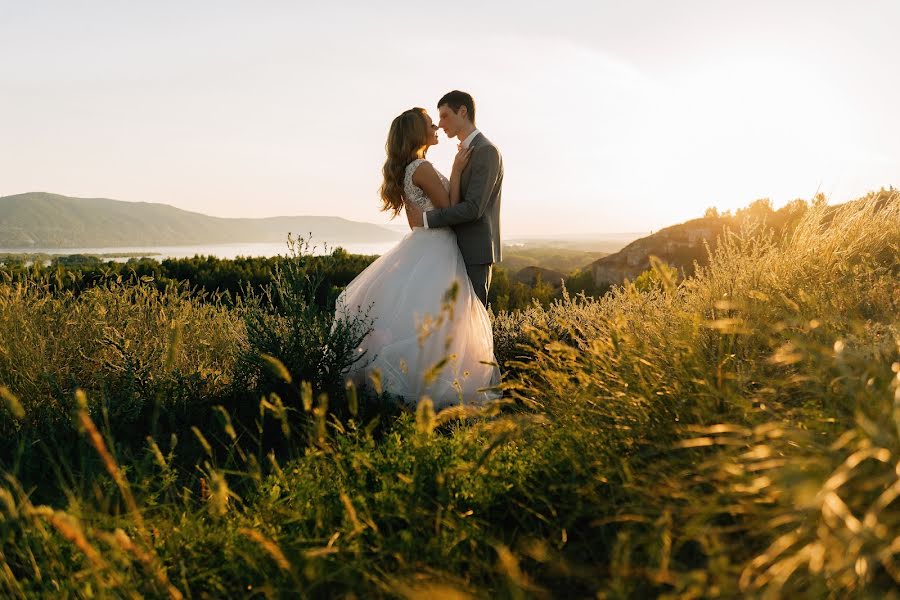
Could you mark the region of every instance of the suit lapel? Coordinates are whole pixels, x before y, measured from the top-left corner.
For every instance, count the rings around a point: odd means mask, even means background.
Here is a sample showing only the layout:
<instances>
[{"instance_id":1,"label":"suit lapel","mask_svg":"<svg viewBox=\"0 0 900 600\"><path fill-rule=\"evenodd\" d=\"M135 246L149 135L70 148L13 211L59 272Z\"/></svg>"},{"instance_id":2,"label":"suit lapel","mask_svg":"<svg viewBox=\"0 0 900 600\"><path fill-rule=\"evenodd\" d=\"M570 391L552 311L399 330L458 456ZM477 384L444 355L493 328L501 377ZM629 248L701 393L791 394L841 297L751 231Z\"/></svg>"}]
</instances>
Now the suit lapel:
<instances>
[{"instance_id":1,"label":"suit lapel","mask_svg":"<svg viewBox=\"0 0 900 600\"><path fill-rule=\"evenodd\" d=\"M461 174L460 189L461 196L464 196L465 192L471 177L472 158L474 158L475 151L481 144L485 138L484 137L483 133L479 132L473 139L469 147L473 150L473 155Z\"/></svg>"}]
</instances>

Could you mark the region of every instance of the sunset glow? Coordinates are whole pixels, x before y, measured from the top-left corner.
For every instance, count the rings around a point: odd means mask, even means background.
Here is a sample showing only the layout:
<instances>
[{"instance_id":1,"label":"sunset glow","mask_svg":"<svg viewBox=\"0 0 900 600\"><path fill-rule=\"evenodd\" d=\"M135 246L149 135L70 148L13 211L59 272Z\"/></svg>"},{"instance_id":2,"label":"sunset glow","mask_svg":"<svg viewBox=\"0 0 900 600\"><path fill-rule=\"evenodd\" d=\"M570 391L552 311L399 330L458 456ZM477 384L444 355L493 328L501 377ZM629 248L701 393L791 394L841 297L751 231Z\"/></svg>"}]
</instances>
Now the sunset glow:
<instances>
[{"instance_id":1,"label":"sunset glow","mask_svg":"<svg viewBox=\"0 0 900 600\"><path fill-rule=\"evenodd\" d=\"M514 3L472 4L479 25L461 33L445 28L439 7L376 7L363 3L312 9L286 2L252 8L242 3L123 5L98 1L76 8L64 3L0 7L0 132L0 195L34 191L163 203L218 216L335 215L361 221L387 222L376 197L387 124L400 111L416 104L436 113L435 101L448 89L461 88L475 95L479 128L502 150L505 163L504 226L509 235L646 231L700 215L708 205L730 210L766 196L776 205L821 192L837 203L900 182L898 62L900 39L888 28L900 18L900 5L894 2L763 2L695 2L677 3L562 2L551 13ZM455 144L442 135L430 157L438 168L448 171Z\"/></svg>"}]
</instances>

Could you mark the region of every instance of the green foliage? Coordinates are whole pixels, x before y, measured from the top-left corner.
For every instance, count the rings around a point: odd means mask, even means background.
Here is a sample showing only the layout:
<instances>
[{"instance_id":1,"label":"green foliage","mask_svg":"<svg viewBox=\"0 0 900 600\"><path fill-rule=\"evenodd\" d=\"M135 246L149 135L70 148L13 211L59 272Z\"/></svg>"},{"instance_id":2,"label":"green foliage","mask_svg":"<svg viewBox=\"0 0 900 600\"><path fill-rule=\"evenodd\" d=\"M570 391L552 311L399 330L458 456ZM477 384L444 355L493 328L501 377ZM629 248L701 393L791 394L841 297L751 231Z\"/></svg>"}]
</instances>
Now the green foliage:
<instances>
[{"instance_id":1,"label":"green foliage","mask_svg":"<svg viewBox=\"0 0 900 600\"><path fill-rule=\"evenodd\" d=\"M211 256L196 256L192 258L155 260L146 258L133 258L124 263L110 261L103 262L96 256L71 255L53 258L46 267L43 261L35 261L29 264L20 258L7 257L0 273L13 282L37 282L46 285L50 291L70 291L77 295L88 289L110 283L136 284L143 283L162 291L173 287L187 290L196 298L237 305L246 293L262 293L263 289L272 284L275 271L284 263L292 260L291 256L265 257L239 257L235 259L221 259ZM322 280L316 295L316 300L323 308L360 272L374 260L374 256L351 255L341 248L336 248L330 255L305 257L306 261L321 274Z\"/></svg>"},{"instance_id":2,"label":"green foliage","mask_svg":"<svg viewBox=\"0 0 900 600\"><path fill-rule=\"evenodd\" d=\"M493 271L492 282L488 297L489 307L496 312L514 312L529 308L535 303L546 307L555 300L561 300L565 294L583 294L589 296L600 296L608 291L608 286L599 287L595 285L593 277L589 270L577 270L562 282L551 283L543 280L539 272L529 283L515 279L505 268L497 266Z\"/></svg>"},{"instance_id":3,"label":"green foliage","mask_svg":"<svg viewBox=\"0 0 900 600\"><path fill-rule=\"evenodd\" d=\"M71 420L72 394L77 387L89 392L91 414L100 415L123 439L141 442L147 434L179 429L190 415L208 411L213 399L221 400L233 384L236 358L247 342L240 316L215 303L202 302L175 288L162 292L150 287L108 283L75 296L72 292L53 292L45 285L27 282L0 284L0 383L19 399L26 415L17 420L0 407L0 467L16 469L31 478L56 477L40 447L65 456L77 455L78 437ZM44 481L40 492L49 492L57 487Z\"/></svg>"},{"instance_id":4,"label":"green foliage","mask_svg":"<svg viewBox=\"0 0 900 600\"><path fill-rule=\"evenodd\" d=\"M332 402L301 381L314 372L264 359L284 393L266 393L218 408L187 437L152 436L140 451L127 453L115 425L93 426L94 392L81 405L64 396L85 441L80 463L51 455L66 493L40 501L33 496L34 474L12 468L0 484L0 587L5 596L227 596L486 597L897 597L900 517L900 195L891 190L835 209L813 204L790 229L779 234L752 222L722 237L708 264L681 282L667 276L661 262L646 286L624 285L599 298L571 296L494 316L497 357L505 365L504 400L485 409L455 408L433 414L424 403L416 414L331 412ZM263 323L285 332L266 338L245 331L244 348L288 349L295 329L313 343L326 339L308 286L318 281L315 270L299 259L272 290L271 300L249 306L273 318ZM0 328L4 341L21 326L33 332L74 305L45 292ZM121 315L125 334L118 346L139 344L148 296L122 298L136 307ZM44 361L66 360L76 384L90 372L73 336L65 352L40 354ZM16 394L28 420L38 408L16 385L26 375L7 366L0 381ZM247 323L240 307L226 310L208 328ZM271 450L259 441L273 424L285 442ZM200 349L204 330L184 331L182 344ZM11 425L16 403L6 400L0 410ZM36 444L18 448L19 457L45 452ZM163 327L152 344L178 337ZM45 345L40 336L27 336L18 345ZM312 325L284 325L289 314ZM6 283L2 298L15 297L16 286ZM120 288L105 292L118 302Z\"/></svg>"},{"instance_id":5,"label":"green foliage","mask_svg":"<svg viewBox=\"0 0 900 600\"><path fill-rule=\"evenodd\" d=\"M309 255L309 241L289 239L290 254L287 260L276 263L272 284L261 293L247 292L242 313L246 327L248 347L241 361L240 382L246 388L285 393L288 388L280 384L285 378L271 372L261 357L272 356L281 361L293 379L311 383L314 393L326 393L332 400L332 408L337 400L343 401L345 388L342 375L356 362L366 357L354 353L371 328L364 312L347 321L334 319L334 298L329 295L324 303L318 299L328 274L321 261ZM346 261L350 255L336 253L331 256L337 261ZM289 400L296 402L299 397L296 393Z\"/></svg>"},{"instance_id":6,"label":"green foliage","mask_svg":"<svg viewBox=\"0 0 900 600\"><path fill-rule=\"evenodd\" d=\"M0 270L8 279L18 282L35 282L45 285L52 291L70 291L77 295L88 289L113 283L128 285L140 283L163 291L173 287L187 291L198 299L228 305L239 305L247 294L264 295L266 288L273 285L275 272L293 259L289 255L276 257L239 257L235 259L222 259L211 256L198 256L180 259L131 258L127 262L105 261L99 256L76 255L49 257L25 255L6 255L0 258ZM535 264L545 267L557 266L569 273L571 265L583 266L602 253L574 250L536 248L512 252L508 260L495 267L489 302L495 311L519 310L530 307L534 300L544 305L563 296L559 282L530 281L525 282L514 279L507 265L529 266ZM303 258L322 280L315 294L315 302L323 309L331 307L340 290L373 261L375 256L354 255L339 247L324 256L307 256ZM574 294L600 295L608 290L596 288L589 270L580 271L576 269L566 280L567 289Z\"/></svg>"},{"instance_id":7,"label":"green foliage","mask_svg":"<svg viewBox=\"0 0 900 600\"><path fill-rule=\"evenodd\" d=\"M509 272L501 267L494 267L491 285L489 292L488 299L489 306L495 311L514 311L529 308L534 300L548 302L552 296L553 288L539 280L531 284L516 280L510 276Z\"/></svg>"}]
</instances>

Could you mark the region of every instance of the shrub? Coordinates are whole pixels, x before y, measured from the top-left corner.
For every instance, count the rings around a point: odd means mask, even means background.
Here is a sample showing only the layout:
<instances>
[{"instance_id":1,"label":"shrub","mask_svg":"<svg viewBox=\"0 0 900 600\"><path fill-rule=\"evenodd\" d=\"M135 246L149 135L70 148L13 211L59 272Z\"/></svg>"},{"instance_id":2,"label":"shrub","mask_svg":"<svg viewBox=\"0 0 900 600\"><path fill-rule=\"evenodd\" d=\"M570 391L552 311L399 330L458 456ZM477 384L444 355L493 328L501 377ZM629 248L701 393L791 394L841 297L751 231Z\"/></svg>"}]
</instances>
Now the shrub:
<instances>
[{"instance_id":1,"label":"shrub","mask_svg":"<svg viewBox=\"0 0 900 600\"><path fill-rule=\"evenodd\" d=\"M277 392L296 407L299 403L298 386L285 385L285 375L273 371L267 357L274 357L286 367L291 381L306 382L311 385L314 394L324 393L329 397L332 408L339 407L345 402L344 374L352 364L364 358L355 351L371 329L366 314L360 314L348 321L334 319L334 300L325 306L316 300L321 290L324 279L320 261L310 261L309 241L289 239L290 257L275 267L272 284L261 293L248 292L242 312L247 332L247 350L241 357L240 385L247 389Z\"/></svg>"}]
</instances>

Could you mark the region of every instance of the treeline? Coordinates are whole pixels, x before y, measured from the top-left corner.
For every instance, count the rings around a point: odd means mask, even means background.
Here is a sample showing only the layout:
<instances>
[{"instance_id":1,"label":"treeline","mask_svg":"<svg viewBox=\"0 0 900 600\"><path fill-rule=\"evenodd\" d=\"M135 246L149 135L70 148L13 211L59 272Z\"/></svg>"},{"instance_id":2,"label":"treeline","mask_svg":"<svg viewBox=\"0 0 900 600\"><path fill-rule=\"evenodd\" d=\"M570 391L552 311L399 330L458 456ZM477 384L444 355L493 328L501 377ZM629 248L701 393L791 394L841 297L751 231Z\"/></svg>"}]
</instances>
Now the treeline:
<instances>
[{"instance_id":1,"label":"treeline","mask_svg":"<svg viewBox=\"0 0 900 600\"><path fill-rule=\"evenodd\" d=\"M0 264L0 278L11 282L38 281L53 291L71 292L77 295L89 289L113 283L154 286L160 291L173 287L185 289L197 298L213 298L230 307L238 303L248 294L264 294L271 286L277 269L283 268L286 261L301 261L306 275L319 281L316 302L321 306L332 306L338 294L348 283L378 257L352 254L338 247L331 254L316 256L301 252L286 256L270 257L240 257L233 259L223 259L212 256L156 260L152 258L132 258L125 262L118 262L91 255L56 256L47 263L40 261L29 262L28 256L5 256ZM539 275L531 281L521 281L503 267L495 267L489 301L494 311L513 311L530 307L536 301L545 307L562 295L560 281L543 281ZM588 271L568 278L565 285L570 293L598 294Z\"/></svg>"},{"instance_id":2,"label":"treeline","mask_svg":"<svg viewBox=\"0 0 900 600\"><path fill-rule=\"evenodd\" d=\"M320 256L298 253L293 256L220 258L209 256L158 260L150 258L132 258L125 262L105 261L95 256L73 255L54 258L47 264L40 262L29 263L22 257L6 257L0 267L0 276L9 281L41 281L53 291L70 291L78 294L88 289L113 282L132 284L152 285L161 291L174 286L188 289L194 296L213 297L231 306L248 293L263 293L272 284L274 273L288 261L302 261L308 274L321 278L320 295L317 301L324 304L336 297L340 290L377 257L351 254L339 247L329 255Z\"/></svg>"},{"instance_id":3,"label":"treeline","mask_svg":"<svg viewBox=\"0 0 900 600\"><path fill-rule=\"evenodd\" d=\"M580 269L567 276L563 280L555 281L544 280L539 270L532 279L524 281L515 277L513 273L501 267L495 267L489 294L489 303L495 312L523 310L531 306L536 302L543 307L549 306L552 302L563 298L564 291L570 295L584 294L585 296L600 297L609 291L610 286L606 285L597 286L589 269Z\"/></svg>"}]
</instances>

